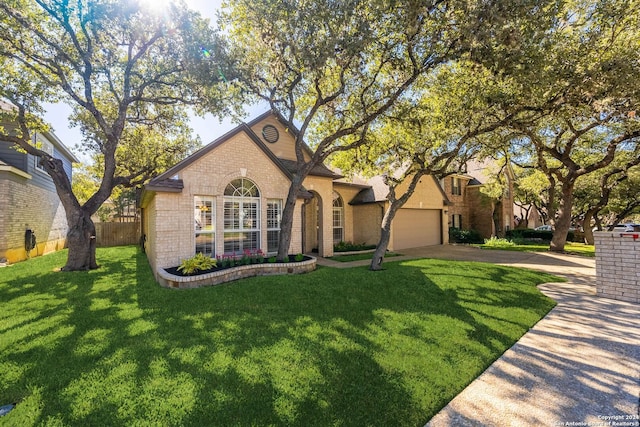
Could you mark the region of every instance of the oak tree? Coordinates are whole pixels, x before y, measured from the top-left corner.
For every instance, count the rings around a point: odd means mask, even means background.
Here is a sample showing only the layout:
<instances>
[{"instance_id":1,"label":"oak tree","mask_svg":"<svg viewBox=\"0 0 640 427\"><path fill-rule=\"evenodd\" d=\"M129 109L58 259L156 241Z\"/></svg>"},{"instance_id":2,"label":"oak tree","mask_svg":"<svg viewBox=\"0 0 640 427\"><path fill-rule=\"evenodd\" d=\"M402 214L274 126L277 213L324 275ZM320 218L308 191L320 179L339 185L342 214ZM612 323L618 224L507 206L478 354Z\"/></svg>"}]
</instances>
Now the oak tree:
<instances>
[{"instance_id":1,"label":"oak tree","mask_svg":"<svg viewBox=\"0 0 640 427\"><path fill-rule=\"evenodd\" d=\"M496 4L478 1L438 0L422 1L308 1L291 0L276 2L240 0L228 3L221 22L228 37L227 64L222 68L234 70L238 76L237 83L248 96L265 101L284 118L289 129L295 129L296 168L283 209L277 258L284 259L289 249L295 204L304 180L312 169L334 153L349 150L365 144L371 125L411 91L416 80L442 64L460 57L483 43L484 39L503 35L505 21L530 12L538 7L537 3L525 0ZM312 146L311 156L305 157L305 142Z\"/></svg>"},{"instance_id":2,"label":"oak tree","mask_svg":"<svg viewBox=\"0 0 640 427\"><path fill-rule=\"evenodd\" d=\"M213 35L206 21L182 3L173 3L160 13L150 9L148 3L124 0L80 0L73 2L49 0L4 0L0 5L0 95L16 107L2 112L4 121L16 125L0 129L3 138L29 153L41 158L40 163L52 178L65 210L69 229L67 240L69 251L64 271L98 268L95 255L95 229L91 217L118 186L133 186L143 182L158 169L175 160L167 160L165 147L182 157L194 144L184 144L184 134L176 135L176 124L185 121L183 106L192 104L204 94L204 89L195 85L189 71L196 64L202 64L202 46L210 46ZM73 193L70 178L63 170L62 163L30 143L33 132L46 127L39 119L43 102L64 102L74 109L73 119L80 127L84 138L79 144L101 161L99 186L82 204ZM215 100L207 90L211 100L209 108L214 110ZM154 135L163 134L165 139L155 139Z\"/></svg>"}]
</instances>

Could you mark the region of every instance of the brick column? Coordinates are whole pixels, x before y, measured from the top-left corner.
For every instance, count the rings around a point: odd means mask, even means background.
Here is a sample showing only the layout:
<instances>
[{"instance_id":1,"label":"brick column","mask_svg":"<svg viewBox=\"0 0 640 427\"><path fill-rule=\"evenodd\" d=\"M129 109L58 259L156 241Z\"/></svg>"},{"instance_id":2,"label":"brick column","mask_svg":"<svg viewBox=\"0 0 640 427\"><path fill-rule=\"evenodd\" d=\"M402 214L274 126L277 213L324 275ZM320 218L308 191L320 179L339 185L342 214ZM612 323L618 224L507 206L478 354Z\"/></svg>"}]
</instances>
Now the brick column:
<instances>
[{"instance_id":1,"label":"brick column","mask_svg":"<svg viewBox=\"0 0 640 427\"><path fill-rule=\"evenodd\" d=\"M594 232L596 255L596 286L597 296L636 303L640 303L640 233L634 232L625 233L617 232Z\"/></svg>"}]
</instances>

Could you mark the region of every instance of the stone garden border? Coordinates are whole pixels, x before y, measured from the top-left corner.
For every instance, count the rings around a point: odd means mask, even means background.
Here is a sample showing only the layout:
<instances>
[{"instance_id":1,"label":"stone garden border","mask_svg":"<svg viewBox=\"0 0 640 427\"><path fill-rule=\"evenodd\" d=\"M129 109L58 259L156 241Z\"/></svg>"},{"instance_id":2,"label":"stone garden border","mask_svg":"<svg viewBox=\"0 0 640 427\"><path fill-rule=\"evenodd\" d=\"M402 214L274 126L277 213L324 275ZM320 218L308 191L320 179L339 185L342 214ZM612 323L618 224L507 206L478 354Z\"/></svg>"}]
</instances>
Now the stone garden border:
<instances>
[{"instance_id":1,"label":"stone garden border","mask_svg":"<svg viewBox=\"0 0 640 427\"><path fill-rule=\"evenodd\" d=\"M158 281L161 286L174 289L185 289L198 288L206 286L212 286L250 277L268 275L276 275L299 274L310 272L315 270L317 261L315 257L310 257L311 259L298 262L276 263L269 263L246 265L239 266L200 275L182 276L172 275L162 268L158 269Z\"/></svg>"}]
</instances>

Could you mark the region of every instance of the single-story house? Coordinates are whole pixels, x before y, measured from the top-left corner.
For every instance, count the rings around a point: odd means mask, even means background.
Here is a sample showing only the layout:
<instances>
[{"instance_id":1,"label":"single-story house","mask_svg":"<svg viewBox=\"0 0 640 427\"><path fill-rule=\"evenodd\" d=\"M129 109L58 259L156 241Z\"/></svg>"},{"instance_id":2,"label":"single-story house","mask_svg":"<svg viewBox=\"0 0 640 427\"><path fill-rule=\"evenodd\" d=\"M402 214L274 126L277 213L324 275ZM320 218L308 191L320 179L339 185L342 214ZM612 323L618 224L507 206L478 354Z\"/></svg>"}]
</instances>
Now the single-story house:
<instances>
[{"instance_id":1,"label":"single-story house","mask_svg":"<svg viewBox=\"0 0 640 427\"><path fill-rule=\"evenodd\" d=\"M13 263L31 257L41 255L61 249L65 247L68 228L65 211L58 196L52 179L39 164L39 158L17 150L12 143L0 140L0 213L0 262ZM33 143L54 157L62 160L64 168L71 180L72 174L72 163L79 161L52 132L35 133Z\"/></svg>"},{"instance_id":2,"label":"single-story house","mask_svg":"<svg viewBox=\"0 0 640 427\"><path fill-rule=\"evenodd\" d=\"M274 254L277 250L281 214L295 168L294 136L297 130L288 128L277 114L268 112L247 123L242 124L209 144L149 182L142 191L140 202L145 251L155 275L159 268L172 267L199 252L214 256L260 250ZM387 190L381 177L364 182L351 182L323 165L317 165L303 181L304 190L296 202L289 253L315 252L324 257L333 255L334 244L341 241L376 245L380 235L380 226L387 203ZM447 198L438 181L427 175L420 182L413 196L397 214L392 224L390 250L448 243ZM305 156L311 156L307 147Z\"/></svg>"}]
</instances>

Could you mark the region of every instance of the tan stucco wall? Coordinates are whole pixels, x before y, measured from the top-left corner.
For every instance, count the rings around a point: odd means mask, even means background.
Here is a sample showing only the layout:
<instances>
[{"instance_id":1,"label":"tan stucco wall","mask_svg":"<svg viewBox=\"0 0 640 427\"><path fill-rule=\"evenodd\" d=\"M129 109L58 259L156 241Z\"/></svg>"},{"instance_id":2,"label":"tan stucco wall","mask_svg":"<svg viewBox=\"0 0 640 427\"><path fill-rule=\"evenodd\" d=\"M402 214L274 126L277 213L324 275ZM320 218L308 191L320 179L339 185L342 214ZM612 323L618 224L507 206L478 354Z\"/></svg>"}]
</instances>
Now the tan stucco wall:
<instances>
[{"instance_id":1,"label":"tan stucco wall","mask_svg":"<svg viewBox=\"0 0 640 427\"><path fill-rule=\"evenodd\" d=\"M331 178L311 176L308 176L303 182L303 186L321 200L321 215L320 224L321 230L320 234L322 242L318 242L319 255L325 257L333 255L333 232L332 211L333 183ZM306 228L305 233L309 236L311 235L307 233L314 233L315 224L309 217L306 223Z\"/></svg>"},{"instance_id":2,"label":"tan stucco wall","mask_svg":"<svg viewBox=\"0 0 640 427\"><path fill-rule=\"evenodd\" d=\"M295 140L291 132L286 129L274 116L271 116L266 118L258 123L254 124L251 128L253 131L272 152L279 158L290 160L296 160L295 147ZM273 125L279 131L279 138L277 142L271 143L265 140L262 135L262 128L267 125ZM310 158L305 152L305 161Z\"/></svg>"},{"instance_id":3,"label":"tan stucco wall","mask_svg":"<svg viewBox=\"0 0 640 427\"><path fill-rule=\"evenodd\" d=\"M423 176L420 180L412 196L403 207L409 209L442 209L444 205L444 196L440 190L439 185L432 176ZM401 184L396 191L397 196L403 194L408 185L408 181L407 183Z\"/></svg>"},{"instance_id":4,"label":"tan stucco wall","mask_svg":"<svg viewBox=\"0 0 640 427\"><path fill-rule=\"evenodd\" d=\"M56 251L64 248L66 244L66 237L68 230L65 211L59 198L56 193L30 184L30 180L10 172L2 171L0 175L0 235L0 259L5 257L10 264L27 259L24 239L26 229L32 229L36 236L37 246L29 254L30 258Z\"/></svg>"}]
</instances>

